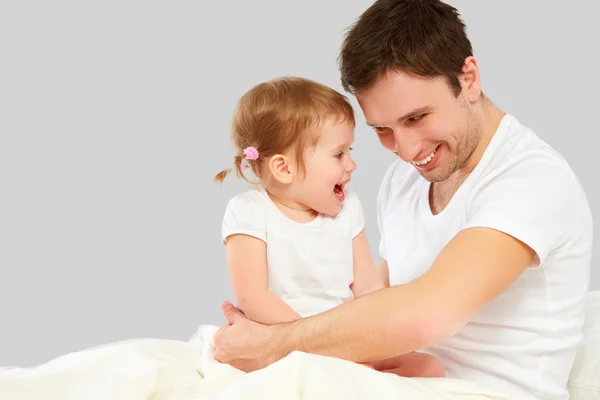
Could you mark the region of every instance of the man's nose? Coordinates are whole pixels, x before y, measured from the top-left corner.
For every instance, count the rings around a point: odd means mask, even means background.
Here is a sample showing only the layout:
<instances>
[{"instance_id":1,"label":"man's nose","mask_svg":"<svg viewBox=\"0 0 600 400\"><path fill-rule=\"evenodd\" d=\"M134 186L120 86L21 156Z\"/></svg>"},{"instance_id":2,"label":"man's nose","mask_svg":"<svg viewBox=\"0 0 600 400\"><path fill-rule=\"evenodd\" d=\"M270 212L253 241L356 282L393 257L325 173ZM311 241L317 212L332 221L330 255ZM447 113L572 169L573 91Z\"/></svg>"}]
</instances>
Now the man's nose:
<instances>
[{"instance_id":1,"label":"man's nose","mask_svg":"<svg viewBox=\"0 0 600 400\"><path fill-rule=\"evenodd\" d=\"M413 161L422 150L422 142L418 136L414 132L406 131L402 131L396 130L394 134L395 144L396 148L396 152L401 159L406 162Z\"/></svg>"}]
</instances>

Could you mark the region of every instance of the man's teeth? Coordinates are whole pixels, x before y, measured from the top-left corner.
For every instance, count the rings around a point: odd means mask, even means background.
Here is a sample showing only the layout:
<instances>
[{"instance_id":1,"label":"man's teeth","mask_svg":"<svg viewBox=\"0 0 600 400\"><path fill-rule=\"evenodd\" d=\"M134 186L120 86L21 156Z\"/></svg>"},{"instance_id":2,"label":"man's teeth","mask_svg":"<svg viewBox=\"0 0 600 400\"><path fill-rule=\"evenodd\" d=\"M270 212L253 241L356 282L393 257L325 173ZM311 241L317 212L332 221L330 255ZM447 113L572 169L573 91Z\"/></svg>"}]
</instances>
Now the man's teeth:
<instances>
[{"instance_id":1,"label":"man's teeth","mask_svg":"<svg viewBox=\"0 0 600 400\"><path fill-rule=\"evenodd\" d=\"M425 158L421 160L417 161L412 161L412 164L415 165L424 165L431 161L431 160L434 156L437 150L437 148L436 148Z\"/></svg>"}]
</instances>

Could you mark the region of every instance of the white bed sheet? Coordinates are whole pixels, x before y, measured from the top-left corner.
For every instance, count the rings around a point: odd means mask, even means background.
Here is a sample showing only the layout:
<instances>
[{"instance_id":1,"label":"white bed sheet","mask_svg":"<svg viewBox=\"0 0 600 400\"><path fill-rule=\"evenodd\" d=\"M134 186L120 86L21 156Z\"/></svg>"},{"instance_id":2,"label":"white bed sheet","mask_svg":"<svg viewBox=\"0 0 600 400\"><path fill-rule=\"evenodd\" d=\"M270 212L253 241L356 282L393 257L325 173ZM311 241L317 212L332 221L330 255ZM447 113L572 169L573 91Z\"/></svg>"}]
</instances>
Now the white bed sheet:
<instances>
[{"instance_id":1,"label":"white bed sheet","mask_svg":"<svg viewBox=\"0 0 600 400\"><path fill-rule=\"evenodd\" d=\"M23 400L207 400L274 399L278 400L363 399L395 400L405 398L415 400L428 399L451 400L499 400L508 398L468 382L449 379L426 379L404 378L375 371L357 364L338 359L296 352L265 369L248 374L214 361L212 336L218 327L203 325L189 341L150 339L132 340L104 345L64 355L44 364L31 368L12 368L0 370L0 399ZM591 294L585 341L579 355L569 383L573 400L600 399L600 292Z\"/></svg>"},{"instance_id":2,"label":"white bed sheet","mask_svg":"<svg viewBox=\"0 0 600 400\"><path fill-rule=\"evenodd\" d=\"M447 379L409 379L383 373L343 360L297 352L262 370L246 374L227 365L218 363L212 357L214 326L203 326L189 342L153 339L133 340L105 345L65 355L35 368L13 368L0 372L0 399L23 400L207 400L273 399L282 400L363 399L396 400L400 398L454 400L500 400L505 398L471 383Z\"/></svg>"}]
</instances>

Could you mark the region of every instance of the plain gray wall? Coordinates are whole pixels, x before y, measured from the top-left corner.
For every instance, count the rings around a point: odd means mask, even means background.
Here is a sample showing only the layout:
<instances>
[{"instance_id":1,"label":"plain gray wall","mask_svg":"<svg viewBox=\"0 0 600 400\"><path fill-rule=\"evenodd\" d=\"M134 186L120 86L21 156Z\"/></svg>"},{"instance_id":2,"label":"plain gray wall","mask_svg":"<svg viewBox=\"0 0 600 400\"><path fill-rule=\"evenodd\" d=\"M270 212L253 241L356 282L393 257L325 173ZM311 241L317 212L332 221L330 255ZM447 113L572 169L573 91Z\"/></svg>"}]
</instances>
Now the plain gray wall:
<instances>
[{"instance_id":1,"label":"plain gray wall","mask_svg":"<svg viewBox=\"0 0 600 400\"><path fill-rule=\"evenodd\" d=\"M231 297L219 227L227 199L246 186L231 178L222 187L210 181L215 173L231 164L232 151L229 141L230 116L238 97L255 83L282 75L303 75L341 90L336 59L345 28L372 2L368 0L252 1L111 1L93 2L4 1L0 5L0 262L0 365L32 365L72 351L113 341L143 337L188 339L200 324L223 324L220 302ZM534 129L567 157L584 184L596 219L600 212L600 196L596 163L600 83L599 30L595 16L599 9L597 0L564 2L453 0L464 16L482 72L484 90L496 103ZM375 255L379 237L375 215L376 194L381 176L393 157L382 149L357 108L358 124L354 155L358 164L353 183L366 206L368 235ZM592 286L600 290L600 272L595 265Z\"/></svg>"}]
</instances>

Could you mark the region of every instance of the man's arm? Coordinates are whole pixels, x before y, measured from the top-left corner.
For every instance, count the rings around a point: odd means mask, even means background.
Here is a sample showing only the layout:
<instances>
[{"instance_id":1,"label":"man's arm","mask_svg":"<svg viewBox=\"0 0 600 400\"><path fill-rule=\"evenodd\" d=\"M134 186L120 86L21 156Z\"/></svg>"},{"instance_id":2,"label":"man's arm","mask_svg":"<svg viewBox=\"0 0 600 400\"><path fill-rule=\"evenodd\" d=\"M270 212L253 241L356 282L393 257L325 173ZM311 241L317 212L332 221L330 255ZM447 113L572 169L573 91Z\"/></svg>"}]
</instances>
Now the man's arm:
<instances>
[{"instance_id":1,"label":"man's arm","mask_svg":"<svg viewBox=\"0 0 600 400\"><path fill-rule=\"evenodd\" d=\"M429 271L420 278L408 284L388 288L365 296L326 312L309 318L275 327L274 343L281 342L275 358L280 358L296 350L341 358L358 362L369 362L388 358L427 347L453 335L483 306L505 290L522 273L534 256L533 250L518 240L502 232L487 228L471 228L461 232L442 250Z\"/></svg>"},{"instance_id":2,"label":"man's arm","mask_svg":"<svg viewBox=\"0 0 600 400\"><path fill-rule=\"evenodd\" d=\"M564 237L576 221L573 210L586 204L579 184L567 163L549 153L540 154L515 163L501 177L489 182L475 193L469 205L466 226L440 252L427 273L410 283L385 289L366 296L315 317L278 327L278 335L285 339L280 350L284 354L296 350L339 357L360 362L380 360L428 347L449 338L462 328L478 311L508 288L533 261L543 262Z\"/></svg>"},{"instance_id":3,"label":"man's arm","mask_svg":"<svg viewBox=\"0 0 600 400\"><path fill-rule=\"evenodd\" d=\"M226 252L232 289L238 305L248 318L263 324L270 325L298 320L302 317L279 297L268 291L268 280L266 252L266 244L262 240L247 235L238 234L227 237Z\"/></svg>"},{"instance_id":4,"label":"man's arm","mask_svg":"<svg viewBox=\"0 0 600 400\"><path fill-rule=\"evenodd\" d=\"M460 232L440 253L430 270L420 278L410 283L386 288L364 296L317 315L289 323L270 326L259 324L247 318L226 301L223 311L229 323L221 328L215 335L215 360L248 372L265 367L295 351L331 356L362 363L384 360L421 349L452 336L483 306L505 290L516 279L532 260L534 251L517 239L494 229L473 227Z\"/></svg>"}]
</instances>

